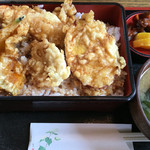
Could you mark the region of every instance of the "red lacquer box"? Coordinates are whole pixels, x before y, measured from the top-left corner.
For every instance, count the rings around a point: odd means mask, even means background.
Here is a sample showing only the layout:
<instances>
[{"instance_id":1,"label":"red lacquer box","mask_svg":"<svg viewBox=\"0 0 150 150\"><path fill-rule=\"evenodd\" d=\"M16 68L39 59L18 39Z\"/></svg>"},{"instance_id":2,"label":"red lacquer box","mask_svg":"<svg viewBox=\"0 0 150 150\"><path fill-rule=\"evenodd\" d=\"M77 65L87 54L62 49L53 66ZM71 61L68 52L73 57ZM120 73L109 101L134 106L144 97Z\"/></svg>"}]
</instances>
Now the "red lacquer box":
<instances>
[{"instance_id":1,"label":"red lacquer box","mask_svg":"<svg viewBox=\"0 0 150 150\"><path fill-rule=\"evenodd\" d=\"M95 13L95 19L98 19L103 21L104 22L114 26L120 27L121 38L120 41L121 45L119 49L119 51L120 55L124 57L126 61L127 65L126 64L125 70L127 74L125 82L125 96L1 96L0 99L0 111L42 111L65 110L95 110L104 112L111 111L119 107L127 102L133 98L135 94L135 87L133 71L132 64L129 47L127 35L127 30L126 26L125 13L124 8L120 5L116 3L74 3L76 8L78 12L83 12L85 13L91 11L89 10L93 10ZM60 6L60 3L44 2L15 2L9 3L5 2L1 2L0 4L10 5L14 4L15 5L21 5L25 4L30 6L35 5L44 5L44 9L48 10L49 11L53 11L54 7Z\"/></svg>"}]
</instances>

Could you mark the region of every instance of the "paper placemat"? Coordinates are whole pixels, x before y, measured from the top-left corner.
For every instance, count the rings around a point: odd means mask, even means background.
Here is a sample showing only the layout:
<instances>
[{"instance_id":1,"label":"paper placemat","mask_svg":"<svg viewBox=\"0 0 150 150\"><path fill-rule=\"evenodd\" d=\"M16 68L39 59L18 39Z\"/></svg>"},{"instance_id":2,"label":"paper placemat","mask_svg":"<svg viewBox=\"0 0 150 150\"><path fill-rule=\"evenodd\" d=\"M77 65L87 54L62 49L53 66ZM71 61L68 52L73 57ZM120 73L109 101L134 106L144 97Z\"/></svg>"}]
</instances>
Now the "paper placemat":
<instances>
[{"instance_id":1,"label":"paper placemat","mask_svg":"<svg viewBox=\"0 0 150 150\"><path fill-rule=\"evenodd\" d=\"M131 125L129 124L96 124L74 123L76 124L68 123L31 123L30 128L30 137L28 150L133 150L133 145L130 143L126 143L120 133L127 132L131 132Z\"/></svg>"}]
</instances>

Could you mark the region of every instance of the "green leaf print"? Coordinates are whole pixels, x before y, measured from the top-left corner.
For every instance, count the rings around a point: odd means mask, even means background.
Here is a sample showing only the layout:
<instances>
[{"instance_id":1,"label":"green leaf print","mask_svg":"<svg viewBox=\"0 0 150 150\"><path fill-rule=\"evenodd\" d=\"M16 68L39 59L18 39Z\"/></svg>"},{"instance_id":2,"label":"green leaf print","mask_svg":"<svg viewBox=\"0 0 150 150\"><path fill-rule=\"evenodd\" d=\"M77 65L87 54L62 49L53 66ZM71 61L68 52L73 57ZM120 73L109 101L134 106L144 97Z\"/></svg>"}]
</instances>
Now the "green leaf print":
<instances>
[{"instance_id":1,"label":"green leaf print","mask_svg":"<svg viewBox=\"0 0 150 150\"><path fill-rule=\"evenodd\" d=\"M46 147L51 145L53 141L58 141L62 139L56 136L59 134L56 132L59 132L55 129L56 130L48 131L45 133L49 134L43 139L44 138L40 139L39 143L42 142L43 145L44 143L45 147L41 146L40 146L38 150L46 150ZM41 144L39 144L39 145L40 145Z\"/></svg>"},{"instance_id":2,"label":"green leaf print","mask_svg":"<svg viewBox=\"0 0 150 150\"><path fill-rule=\"evenodd\" d=\"M38 150L47 150L42 146L40 146Z\"/></svg>"},{"instance_id":3,"label":"green leaf print","mask_svg":"<svg viewBox=\"0 0 150 150\"><path fill-rule=\"evenodd\" d=\"M49 133L54 135L58 135L59 134L55 132L57 131L48 131L45 133Z\"/></svg>"},{"instance_id":4,"label":"green leaf print","mask_svg":"<svg viewBox=\"0 0 150 150\"><path fill-rule=\"evenodd\" d=\"M51 140L49 137L46 137L45 140L45 141L49 146L52 142L52 138Z\"/></svg>"},{"instance_id":5,"label":"green leaf print","mask_svg":"<svg viewBox=\"0 0 150 150\"><path fill-rule=\"evenodd\" d=\"M46 139L41 139L40 142L44 141Z\"/></svg>"},{"instance_id":6,"label":"green leaf print","mask_svg":"<svg viewBox=\"0 0 150 150\"><path fill-rule=\"evenodd\" d=\"M56 132L52 131L51 134L56 135L58 135Z\"/></svg>"},{"instance_id":7,"label":"green leaf print","mask_svg":"<svg viewBox=\"0 0 150 150\"><path fill-rule=\"evenodd\" d=\"M58 137L55 137L56 142L57 141L62 140Z\"/></svg>"}]
</instances>

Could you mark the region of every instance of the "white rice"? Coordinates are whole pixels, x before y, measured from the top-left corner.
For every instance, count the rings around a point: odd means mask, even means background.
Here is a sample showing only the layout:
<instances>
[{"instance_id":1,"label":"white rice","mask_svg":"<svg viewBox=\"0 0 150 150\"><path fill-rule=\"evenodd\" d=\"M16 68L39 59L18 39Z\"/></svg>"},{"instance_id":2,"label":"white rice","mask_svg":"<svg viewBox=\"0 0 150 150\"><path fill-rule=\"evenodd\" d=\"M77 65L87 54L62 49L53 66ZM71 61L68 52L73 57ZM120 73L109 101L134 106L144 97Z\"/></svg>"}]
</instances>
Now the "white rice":
<instances>
[{"instance_id":1,"label":"white rice","mask_svg":"<svg viewBox=\"0 0 150 150\"><path fill-rule=\"evenodd\" d=\"M81 18L84 13L77 12L75 16L76 18L77 20L77 18L81 19Z\"/></svg>"},{"instance_id":2,"label":"white rice","mask_svg":"<svg viewBox=\"0 0 150 150\"><path fill-rule=\"evenodd\" d=\"M120 27L110 26L108 26L107 29L107 31L109 34L114 36L116 40L116 42L119 42L120 38Z\"/></svg>"},{"instance_id":3,"label":"white rice","mask_svg":"<svg viewBox=\"0 0 150 150\"><path fill-rule=\"evenodd\" d=\"M80 94L80 92L77 88L73 83L71 80L70 76L68 79L64 80L60 86L58 87L43 88L39 88L33 85L27 84L25 84L23 89L22 90L20 95L25 96L79 96Z\"/></svg>"},{"instance_id":4,"label":"white rice","mask_svg":"<svg viewBox=\"0 0 150 150\"><path fill-rule=\"evenodd\" d=\"M26 65L28 61L28 60L25 56L21 56L20 60L23 65Z\"/></svg>"}]
</instances>

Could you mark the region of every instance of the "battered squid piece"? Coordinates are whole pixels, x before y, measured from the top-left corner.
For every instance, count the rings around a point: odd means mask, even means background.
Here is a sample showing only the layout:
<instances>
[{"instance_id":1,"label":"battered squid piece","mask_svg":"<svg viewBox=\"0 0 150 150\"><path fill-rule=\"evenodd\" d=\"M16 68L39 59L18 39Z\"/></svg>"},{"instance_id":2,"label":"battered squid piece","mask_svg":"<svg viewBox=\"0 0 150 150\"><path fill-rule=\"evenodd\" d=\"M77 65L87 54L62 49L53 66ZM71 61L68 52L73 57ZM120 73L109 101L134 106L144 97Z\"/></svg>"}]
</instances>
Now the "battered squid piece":
<instances>
[{"instance_id":1,"label":"battered squid piece","mask_svg":"<svg viewBox=\"0 0 150 150\"><path fill-rule=\"evenodd\" d=\"M31 77L30 82L38 87L50 87L59 86L63 80L68 78L70 74L70 67L66 67L66 63L64 57L64 53L61 49L61 51L56 47L54 43L47 42L49 41L47 40L46 39L41 42L39 42L36 40L31 43L32 48L31 53L31 58L28 63L27 75L30 75Z\"/></svg>"},{"instance_id":2,"label":"battered squid piece","mask_svg":"<svg viewBox=\"0 0 150 150\"><path fill-rule=\"evenodd\" d=\"M102 22L97 20L96 22L94 19L94 15L93 11L88 12L90 13L84 14L83 14L81 19L77 20L76 25L74 25L70 26L65 38L65 48L66 58L67 62L70 67L73 74L83 85L84 86L83 88L87 94L91 95L89 91L87 89L93 88L91 89L94 90L99 91L99 95L104 94L108 95L107 94L110 92L106 92L108 86L109 86L114 82L115 76L119 76L121 75L121 71L125 66L126 64L124 58L119 56L118 48L116 44L115 38L107 33L106 29L106 25ZM97 91L96 95L98 95ZM101 89L103 90L98 90ZM94 95L94 91L93 94Z\"/></svg>"}]
</instances>

